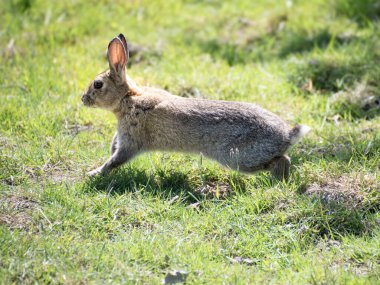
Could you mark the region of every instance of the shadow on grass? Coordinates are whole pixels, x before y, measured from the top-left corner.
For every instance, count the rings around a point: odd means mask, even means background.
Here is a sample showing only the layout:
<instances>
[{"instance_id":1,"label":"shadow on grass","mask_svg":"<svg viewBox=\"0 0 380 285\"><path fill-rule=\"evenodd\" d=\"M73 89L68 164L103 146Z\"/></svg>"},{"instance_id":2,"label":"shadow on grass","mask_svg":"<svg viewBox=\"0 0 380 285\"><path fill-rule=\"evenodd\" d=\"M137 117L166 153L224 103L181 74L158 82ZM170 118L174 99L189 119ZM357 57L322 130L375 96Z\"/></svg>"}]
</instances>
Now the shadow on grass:
<instances>
[{"instance_id":1,"label":"shadow on grass","mask_svg":"<svg viewBox=\"0 0 380 285\"><path fill-rule=\"evenodd\" d=\"M254 53L253 48L249 45L243 45L217 39L203 40L199 39L195 40L197 44L200 48L203 53L210 54L213 59L218 59L223 60L228 63L228 65L232 66L240 64L245 64L256 61L260 56ZM194 40L191 41L194 42Z\"/></svg>"},{"instance_id":2,"label":"shadow on grass","mask_svg":"<svg viewBox=\"0 0 380 285\"><path fill-rule=\"evenodd\" d=\"M284 202L285 206L289 202L290 209L285 211L285 224L291 224L298 228L300 236L312 243L322 239L340 240L343 235L361 235L370 233L371 229L366 218L370 214L379 210L380 206L380 196L373 197L369 200L346 197L344 201L339 200L341 196L325 196L331 192L327 187L338 186L330 183L320 184L321 192L317 195L309 194L311 185L310 181L304 181L295 194L290 196L288 202ZM164 171L158 170L151 174L145 170L133 169L129 167L113 172L106 176L101 176L89 179L85 185L85 191L92 192L102 192L108 195L115 195L142 191L161 199L170 201L178 195L185 206L196 205L201 201L208 200L219 202L225 197L206 196L191 176L184 172L170 170ZM254 188L261 189L274 187L266 175L260 175L254 182ZM271 197L262 201L263 206L267 205L268 209L260 211L257 216L271 211L275 212L278 205L270 203ZM236 186L245 191L245 181L238 175L232 178ZM216 177L207 177L207 185L211 185L211 182ZM296 198L297 207L294 208L294 198ZM343 187L350 187L349 183ZM208 191L208 187L203 188ZM297 181L302 179L294 179Z\"/></svg>"},{"instance_id":3,"label":"shadow on grass","mask_svg":"<svg viewBox=\"0 0 380 285\"><path fill-rule=\"evenodd\" d=\"M165 197L169 197L181 193L186 192L190 190L189 182L186 174L181 172L171 171L164 172L160 170L149 175L145 170L133 169L130 167L117 169L106 175L101 175L88 179L87 184L89 191L101 191L106 192L109 194L122 194L126 192L134 192L142 190L155 194L161 194Z\"/></svg>"},{"instance_id":4,"label":"shadow on grass","mask_svg":"<svg viewBox=\"0 0 380 285\"><path fill-rule=\"evenodd\" d=\"M316 48L324 50L330 46L333 46L337 48L351 43L360 40L355 36L348 36L336 35L332 34L329 30L325 29L314 35L309 35L305 32L285 32L279 39L280 48L278 54L279 58L283 58L295 53L301 53L308 52Z\"/></svg>"},{"instance_id":5,"label":"shadow on grass","mask_svg":"<svg viewBox=\"0 0 380 285\"><path fill-rule=\"evenodd\" d=\"M299 198L304 201L310 201L308 205L312 205L287 219L287 223L300 225L300 236L306 237L312 241L316 241L322 239L340 240L343 236L350 235L362 236L372 232L371 224L370 226L367 216L380 210L380 201L366 205L364 204L360 207L350 207L350 204L343 204L338 201L329 200L322 197L309 197L304 193L299 193L300 197Z\"/></svg>"},{"instance_id":6,"label":"shadow on grass","mask_svg":"<svg viewBox=\"0 0 380 285\"><path fill-rule=\"evenodd\" d=\"M359 0L361 1L353 0L339 0L335 2L335 8L337 15L344 16L358 23L359 26L365 26L369 25L371 21L376 21L380 20L380 2L377 0Z\"/></svg>"},{"instance_id":7,"label":"shadow on grass","mask_svg":"<svg viewBox=\"0 0 380 285\"><path fill-rule=\"evenodd\" d=\"M147 47L133 43L129 43L128 45L129 53L129 59L127 65L128 69L135 65L139 64L144 62L144 64L148 65L152 64L154 60L159 60L162 56L160 51Z\"/></svg>"},{"instance_id":8,"label":"shadow on grass","mask_svg":"<svg viewBox=\"0 0 380 285\"><path fill-rule=\"evenodd\" d=\"M249 43L239 44L230 42L227 40L213 39L207 40L195 40L202 52L210 54L212 58L226 61L231 66L235 65L252 63L258 61L269 61L275 58L285 58L293 54L298 54L310 52L315 48L326 49L331 45L336 49L351 44L359 44L361 39L354 36L340 36L332 34L326 29L313 36L308 36L306 33L284 32L280 35L276 36L271 40L276 43L268 47L268 39L256 39L254 43ZM374 63L379 61L377 49L374 45L370 44L366 47L366 53L355 55L345 60L328 58L320 58L305 60L292 66L289 71L288 80L300 87L304 85L309 79L313 84L313 88L323 94L330 92L336 92L348 87L352 87L354 83L360 81L364 78L371 81L378 82L378 66Z\"/></svg>"},{"instance_id":9,"label":"shadow on grass","mask_svg":"<svg viewBox=\"0 0 380 285\"><path fill-rule=\"evenodd\" d=\"M322 49L326 49L330 46L338 48L360 40L357 36L336 35L332 34L329 30L325 29L311 36L305 32L284 31L278 32L272 32L251 38L248 33L241 36L246 39L239 42L234 42L227 38L197 39L192 38L188 41L192 43L196 43L202 52L210 54L215 59L225 60L230 66L250 63L258 61L269 61L276 57L281 58L285 58L292 54L297 54L309 52L316 48Z\"/></svg>"},{"instance_id":10,"label":"shadow on grass","mask_svg":"<svg viewBox=\"0 0 380 285\"><path fill-rule=\"evenodd\" d=\"M228 178L228 182L219 181L219 178L210 173L201 176L191 177L184 172L169 170L157 170L153 173L149 173L145 170L134 169L129 167L116 170L107 175L90 178L86 181L85 187L85 191L91 192L98 191L105 192L109 195L122 194L127 192L134 193L132 192L142 191L164 199L171 199L178 195L184 203L189 204L206 199L223 199L231 195L234 195L235 191L244 192L246 187L245 182L238 174L231 174Z\"/></svg>"},{"instance_id":11,"label":"shadow on grass","mask_svg":"<svg viewBox=\"0 0 380 285\"><path fill-rule=\"evenodd\" d=\"M285 59L293 55L305 55L296 62L287 64L287 79L299 87L304 86L308 81L312 82L312 89L322 94L340 91L351 87L357 82L363 81L378 82L380 71L376 62L380 61L376 40L369 38L362 38L352 34L335 34L326 28L318 31L310 32L303 30L296 31L285 28L281 30L272 30L259 34L246 29L241 31L237 28L231 31L231 35L224 38L217 37L211 38L203 38L192 35L187 41L198 46L202 53L208 53L213 59L225 61L230 66L281 59ZM317 52L314 59L307 54L315 50L330 50L324 53ZM344 57L334 56L336 51L340 52Z\"/></svg>"},{"instance_id":12,"label":"shadow on grass","mask_svg":"<svg viewBox=\"0 0 380 285\"><path fill-rule=\"evenodd\" d=\"M354 57L345 61L341 61L330 59L312 59L308 61L305 61L298 65L289 73L288 80L300 87L304 85L309 79L313 85L313 89L320 92L320 94L327 94L330 92L336 92L353 87L354 84L364 79L371 81L377 81L378 74L375 72L378 68L374 63L379 59L375 51L367 53L364 57Z\"/></svg>"}]
</instances>

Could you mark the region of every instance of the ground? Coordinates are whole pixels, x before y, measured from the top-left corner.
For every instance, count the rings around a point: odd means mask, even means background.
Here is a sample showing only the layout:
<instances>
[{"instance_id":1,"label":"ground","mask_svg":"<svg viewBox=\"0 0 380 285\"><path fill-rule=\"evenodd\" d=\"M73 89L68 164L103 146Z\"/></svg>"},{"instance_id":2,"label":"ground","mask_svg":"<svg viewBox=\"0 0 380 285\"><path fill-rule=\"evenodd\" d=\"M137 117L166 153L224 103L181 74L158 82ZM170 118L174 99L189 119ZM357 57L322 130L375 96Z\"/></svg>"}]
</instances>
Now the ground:
<instances>
[{"instance_id":1,"label":"ground","mask_svg":"<svg viewBox=\"0 0 380 285\"><path fill-rule=\"evenodd\" d=\"M244 1L80 1L4 0L0 8L0 228L0 283L58 283L71 284L138 283L153 284L183 282L190 284L250 284L255 283L290 284L378 284L380 280L380 102L380 5L376 0ZM254 102L277 114L292 125L303 123L313 128L307 137L289 152L293 162L289 182L274 182L267 173L245 175L224 168L198 155L157 152L144 154L106 177L88 178L85 173L107 160L116 120L109 112L82 107L81 93L94 76L108 67L105 52L108 42L121 31L132 46L128 74L140 84L160 87L180 96Z\"/></svg>"}]
</instances>

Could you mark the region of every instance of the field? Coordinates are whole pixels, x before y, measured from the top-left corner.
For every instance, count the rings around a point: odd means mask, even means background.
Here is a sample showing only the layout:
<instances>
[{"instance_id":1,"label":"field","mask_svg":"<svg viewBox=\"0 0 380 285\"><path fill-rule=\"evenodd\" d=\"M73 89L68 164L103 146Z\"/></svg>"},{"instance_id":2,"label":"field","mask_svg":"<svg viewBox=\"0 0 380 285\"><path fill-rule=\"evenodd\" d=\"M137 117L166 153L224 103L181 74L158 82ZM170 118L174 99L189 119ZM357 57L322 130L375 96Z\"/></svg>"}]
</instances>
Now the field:
<instances>
[{"instance_id":1,"label":"field","mask_svg":"<svg viewBox=\"0 0 380 285\"><path fill-rule=\"evenodd\" d=\"M81 1L3 0L0 10L0 284L107 284L154 284L182 282L190 284L380 284L380 5L376 0L201 1L144 1ZM122 31L132 47L127 74L141 85L160 87L180 96L254 102L277 114L292 125L300 123L310 126L313 130L289 152L293 162L289 182L274 182L268 173L246 175L224 168L200 155L161 152L145 153L126 165L104 177L88 178L85 173L100 165L107 159L116 121L112 113L83 106L80 99L83 91L95 75L108 68L105 51L109 41Z\"/></svg>"}]
</instances>

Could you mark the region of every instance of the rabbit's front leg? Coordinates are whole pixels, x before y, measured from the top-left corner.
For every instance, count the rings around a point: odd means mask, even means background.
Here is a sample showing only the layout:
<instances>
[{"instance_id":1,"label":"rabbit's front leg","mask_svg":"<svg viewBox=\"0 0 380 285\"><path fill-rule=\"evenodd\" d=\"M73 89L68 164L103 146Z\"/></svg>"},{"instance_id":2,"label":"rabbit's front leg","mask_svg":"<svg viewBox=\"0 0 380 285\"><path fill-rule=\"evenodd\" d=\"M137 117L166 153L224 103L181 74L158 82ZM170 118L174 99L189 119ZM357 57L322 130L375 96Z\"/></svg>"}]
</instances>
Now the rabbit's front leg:
<instances>
[{"instance_id":1,"label":"rabbit's front leg","mask_svg":"<svg viewBox=\"0 0 380 285\"><path fill-rule=\"evenodd\" d=\"M105 174L109 172L113 169L117 167L131 159L134 155L135 153L131 150L126 148L118 147L109 159L101 166L89 172L88 173L89 176L94 176L98 174Z\"/></svg>"},{"instance_id":2,"label":"rabbit's front leg","mask_svg":"<svg viewBox=\"0 0 380 285\"><path fill-rule=\"evenodd\" d=\"M112 156L115 152L117 148L117 132L116 132L112 140L111 145L111 154Z\"/></svg>"}]
</instances>

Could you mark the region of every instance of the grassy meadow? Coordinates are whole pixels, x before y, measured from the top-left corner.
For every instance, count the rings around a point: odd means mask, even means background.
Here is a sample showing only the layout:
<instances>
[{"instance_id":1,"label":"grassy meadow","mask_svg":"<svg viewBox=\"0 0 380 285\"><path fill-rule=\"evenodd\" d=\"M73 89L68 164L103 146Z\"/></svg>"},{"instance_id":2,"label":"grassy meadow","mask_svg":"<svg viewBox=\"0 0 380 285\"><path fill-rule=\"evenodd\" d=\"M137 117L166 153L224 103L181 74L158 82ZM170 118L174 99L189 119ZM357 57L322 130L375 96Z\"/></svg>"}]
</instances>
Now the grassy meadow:
<instances>
[{"instance_id":1,"label":"grassy meadow","mask_svg":"<svg viewBox=\"0 0 380 285\"><path fill-rule=\"evenodd\" d=\"M297 0L277 1L273 0L205 1L196 0L124 1L84 1L2 0L0 9L0 284L167 284L179 282L195 284L380 284L380 3L374 0ZM109 67L104 54L109 40L123 32L131 46L128 74L140 84L159 87L181 96L252 102L272 111L293 125L299 123L309 125L313 131L289 152L292 159L291 177L288 182L273 182L268 173L246 175L224 168L200 155L160 152L145 153L105 177L88 178L85 173L100 165L107 159L116 121L111 113L99 109L85 108L80 100L82 92L95 75Z\"/></svg>"}]
</instances>

